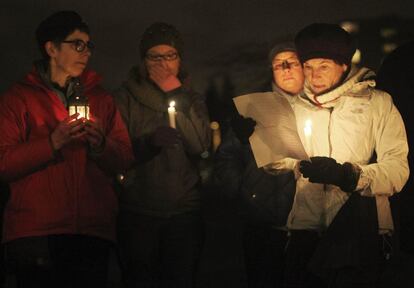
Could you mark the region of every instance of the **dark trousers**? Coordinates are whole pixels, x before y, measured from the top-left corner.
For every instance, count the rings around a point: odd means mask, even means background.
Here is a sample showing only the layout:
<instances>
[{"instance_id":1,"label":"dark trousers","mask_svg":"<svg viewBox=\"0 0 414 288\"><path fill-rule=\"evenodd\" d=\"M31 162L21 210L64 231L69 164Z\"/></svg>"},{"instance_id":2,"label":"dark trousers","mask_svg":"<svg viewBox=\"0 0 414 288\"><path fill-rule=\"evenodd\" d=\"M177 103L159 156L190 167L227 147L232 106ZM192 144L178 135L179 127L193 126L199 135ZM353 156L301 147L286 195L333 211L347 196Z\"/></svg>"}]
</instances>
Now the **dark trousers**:
<instances>
[{"instance_id":1,"label":"dark trousers","mask_svg":"<svg viewBox=\"0 0 414 288\"><path fill-rule=\"evenodd\" d=\"M108 266L109 252L111 245L109 241L94 237L79 235L52 235L43 237L29 237L14 240L5 244L5 255L7 268L10 274L15 275L18 288L37 287L100 287L98 288L106 287Z\"/></svg>"},{"instance_id":2,"label":"dark trousers","mask_svg":"<svg viewBox=\"0 0 414 288\"><path fill-rule=\"evenodd\" d=\"M285 288L322 288L326 287L322 280L311 273L308 269L308 264L315 251L316 248L320 240L320 235L316 232L304 230L292 230L290 233L286 250L285 284Z\"/></svg>"},{"instance_id":3,"label":"dark trousers","mask_svg":"<svg viewBox=\"0 0 414 288\"><path fill-rule=\"evenodd\" d=\"M286 262L285 287L290 288L322 288L326 287L333 288L365 288L388 287L394 286L392 283L393 277L389 276L394 271L388 271L393 259L393 241L391 236L382 235L378 235L373 238L374 240L371 245L375 251L370 257L369 261L370 265L362 265L358 267L351 266L331 269L329 273L322 279L310 272L309 268L309 263L314 256L318 245L321 245L321 238L327 235L321 236L316 232L301 230L295 230L290 232L286 253ZM389 284L384 286L385 282Z\"/></svg>"},{"instance_id":4,"label":"dark trousers","mask_svg":"<svg viewBox=\"0 0 414 288\"><path fill-rule=\"evenodd\" d=\"M119 217L118 234L123 280L124 284L128 287L152 288L155 287L182 288L193 287L194 283L194 277L200 253L202 242L202 233L203 229L201 219L199 213L189 213L177 215L167 218L153 217L134 213L122 212Z\"/></svg>"},{"instance_id":5,"label":"dark trousers","mask_svg":"<svg viewBox=\"0 0 414 288\"><path fill-rule=\"evenodd\" d=\"M329 287L338 288L368 288L391 287L400 287L397 275L393 275L396 271L391 271L393 263L395 259L393 237L386 235L375 236L378 242L376 248L375 246L376 256L372 257L370 265L365 265L358 269L354 267L346 267L335 270L329 280Z\"/></svg>"},{"instance_id":6,"label":"dark trousers","mask_svg":"<svg viewBox=\"0 0 414 288\"><path fill-rule=\"evenodd\" d=\"M244 252L248 285L249 288L272 288L283 287L283 279L285 258L284 257L285 249L287 238L287 233L288 232L276 229L270 225L247 223L244 226L243 241Z\"/></svg>"}]
</instances>

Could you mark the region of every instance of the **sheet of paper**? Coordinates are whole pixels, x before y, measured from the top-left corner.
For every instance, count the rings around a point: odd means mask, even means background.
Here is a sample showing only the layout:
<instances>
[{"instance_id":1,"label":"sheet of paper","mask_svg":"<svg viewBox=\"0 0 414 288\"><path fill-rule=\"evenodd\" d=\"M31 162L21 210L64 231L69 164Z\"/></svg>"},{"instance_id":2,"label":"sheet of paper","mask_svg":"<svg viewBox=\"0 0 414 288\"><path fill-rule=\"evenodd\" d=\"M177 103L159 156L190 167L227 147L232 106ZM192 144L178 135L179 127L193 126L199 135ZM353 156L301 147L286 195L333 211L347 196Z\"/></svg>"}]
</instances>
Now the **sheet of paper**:
<instances>
[{"instance_id":1,"label":"sheet of paper","mask_svg":"<svg viewBox=\"0 0 414 288\"><path fill-rule=\"evenodd\" d=\"M303 146L298 133L294 113L288 101L284 97L272 92L263 92L261 93L255 93L239 96L233 99L233 100L240 115L253 118L257 123L255 130L249 140L251 145L256 162L259 168L287 157L295 158L300 160L309 158Z\"/></svg>"}]
</instances>

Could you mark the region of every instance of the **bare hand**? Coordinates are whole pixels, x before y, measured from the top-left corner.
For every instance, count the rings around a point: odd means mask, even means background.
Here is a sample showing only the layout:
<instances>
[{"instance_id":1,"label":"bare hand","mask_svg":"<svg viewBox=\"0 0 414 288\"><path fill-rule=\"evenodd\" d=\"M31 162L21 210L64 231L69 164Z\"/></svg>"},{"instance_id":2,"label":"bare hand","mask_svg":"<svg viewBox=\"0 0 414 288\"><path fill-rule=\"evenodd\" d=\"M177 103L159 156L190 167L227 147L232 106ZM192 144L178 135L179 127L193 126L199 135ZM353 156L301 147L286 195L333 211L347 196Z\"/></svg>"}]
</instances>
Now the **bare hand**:
<instances>
[{"instance_id":1,"label":"bare hand","mask_svg":"<svg viewBox=\"0 0 414 288\"><path fill-rule=\"evenodd\" d=\"M80 138L86 134L84 129L85 125L85 119L83 118L76 119L80 115L77 113L70 116L61 121L52 133L50 137L52 146L54 150L59 150L65 145L75 139Z\"/></svg>"},{"instance_id":2,"label":"bare hand","mask_svg":"<svg viewBox=\"0 0 414 288\"><path fill-rule=\"evenodd\" d=\"M167 92L171 91L181 86L181 82L180 81L168 68L169 67L165 67L160 64L155 64L147 67L149 76L149 78L157 84L162 91Z\"/></svg>"},{"instance_id":3,"label":"bare hand","mask_svg":"<svg viewBox=\"0 0 414 288\"><path fill-rule=\"evenodd\" d=\"M101 150L103 147L105 140L105 136L103 128L99 119L93 118L95 119L90 119L86 121L85 129L86 133L86 138L90 145L92 149L97 150Z\"/></svg>"}]
</instances>

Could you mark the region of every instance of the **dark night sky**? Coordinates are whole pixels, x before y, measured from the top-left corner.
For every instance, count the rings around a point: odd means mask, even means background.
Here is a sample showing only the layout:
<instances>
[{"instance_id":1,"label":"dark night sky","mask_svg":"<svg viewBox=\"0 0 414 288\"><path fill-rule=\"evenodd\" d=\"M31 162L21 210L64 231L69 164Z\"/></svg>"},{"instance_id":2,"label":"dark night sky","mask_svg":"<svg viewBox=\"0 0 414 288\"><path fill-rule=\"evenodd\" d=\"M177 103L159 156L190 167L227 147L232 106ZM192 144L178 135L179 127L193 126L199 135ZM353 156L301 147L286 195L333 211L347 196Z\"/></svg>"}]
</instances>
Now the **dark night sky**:
<instances>
[{"instance_id":1,"label":"dark night sky","mask_svg":"<svg viewBox=\"0 0 414 288\"><path fill-rule=\"evenodd\" d=\"M1 48L0 63L2 68L0 72L0 92L4 91L10 84L23 76L30 68L33 60L39 57L34 39L34 32L39 22L54 11L65 9L77 10L90 25L93 39L98 47L91 61L92 68L103 74L105 87L112 88L120 84L132 64L136 63L138 56L137 48L139 36L148 25L155 21L164 21L175 25L182 33L186 44L185 59L195 81L201 88L204 83L202 79L212 71L223 58L232 57L249 45L265 45L262 51L267 51L268 44L287 35L292 35L304 26L313 22L337 22L347 18L372 19L385 15L395 15L405 18L414 18L414 1L408 0L385 0L347 1L313 0L296 1L276 0L211 0L207 1L197 0L166 1L158 0L97 0L93 1L63 0L1 0L0 9Z\"/></svg>"}]
</instances>

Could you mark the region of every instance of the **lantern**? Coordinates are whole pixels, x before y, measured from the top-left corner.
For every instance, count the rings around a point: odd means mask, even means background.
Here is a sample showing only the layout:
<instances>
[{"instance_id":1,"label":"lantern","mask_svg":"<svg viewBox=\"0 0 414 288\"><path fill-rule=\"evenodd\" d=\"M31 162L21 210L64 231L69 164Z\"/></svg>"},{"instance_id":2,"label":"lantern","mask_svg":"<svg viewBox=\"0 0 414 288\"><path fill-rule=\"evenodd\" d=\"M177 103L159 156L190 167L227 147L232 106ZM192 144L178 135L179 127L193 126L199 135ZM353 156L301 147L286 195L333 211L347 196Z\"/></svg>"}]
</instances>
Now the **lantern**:
<instances>
[{"instance_id":1,"label":"lantern","mask_svg":"<svg viewBox=\"0 0 414 288\"><path fill-rule=\"evenodd\" d=\"M79 114L78 118L82 118L89 119L89 105L86 97L74 96L76 97L72 97L68 107L70 116L74 114L79 113Z\"/></svg>"},{"instance_id":2,"label":"lantern","mask_svg":"<svg viewBox=\"0 0 414 288\"><path fill-rule=\"evenodd\" d=\"M69 116L71 116L77 113L79 114L78 118L82 118L89 119L89 109L88 98L83 94L82 87L79 81L76 81L74 85L74 92L73 96L69 99L68 106Z\"/></svg>"}]
</instances>

